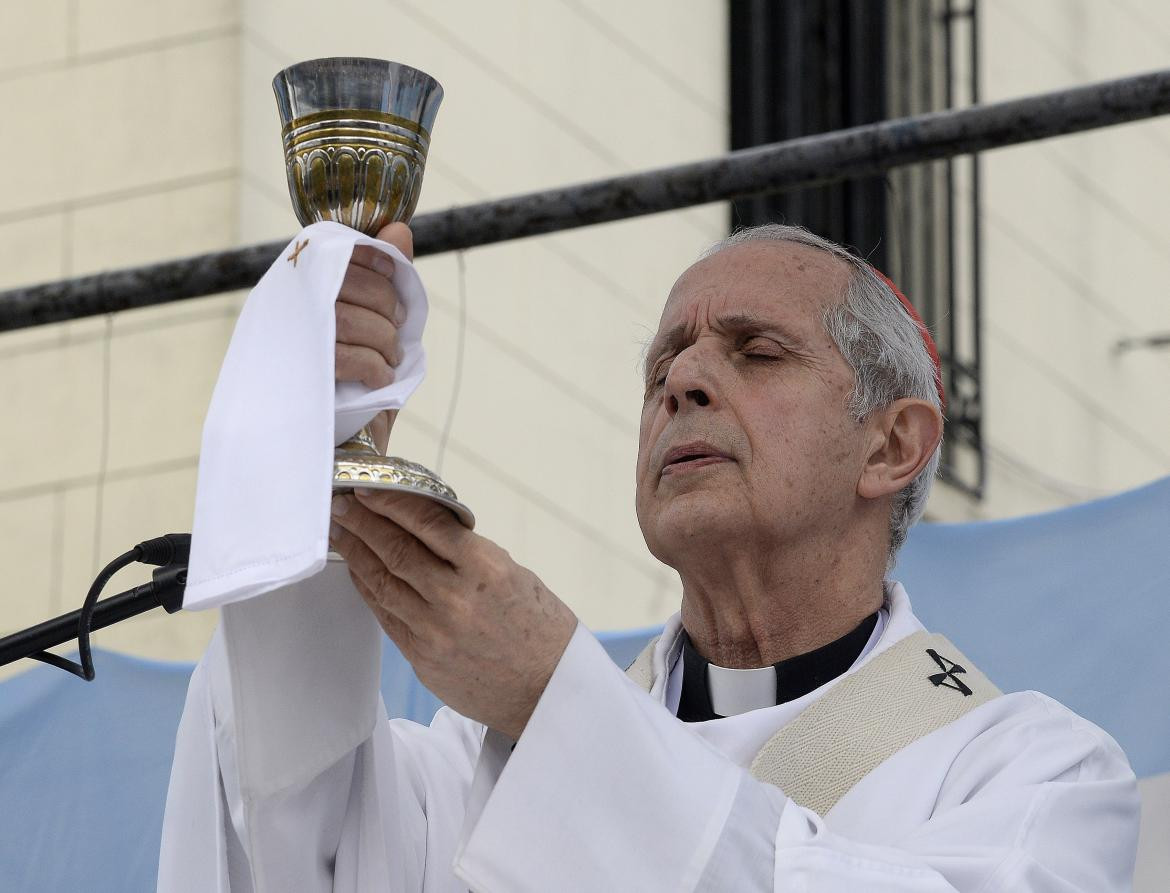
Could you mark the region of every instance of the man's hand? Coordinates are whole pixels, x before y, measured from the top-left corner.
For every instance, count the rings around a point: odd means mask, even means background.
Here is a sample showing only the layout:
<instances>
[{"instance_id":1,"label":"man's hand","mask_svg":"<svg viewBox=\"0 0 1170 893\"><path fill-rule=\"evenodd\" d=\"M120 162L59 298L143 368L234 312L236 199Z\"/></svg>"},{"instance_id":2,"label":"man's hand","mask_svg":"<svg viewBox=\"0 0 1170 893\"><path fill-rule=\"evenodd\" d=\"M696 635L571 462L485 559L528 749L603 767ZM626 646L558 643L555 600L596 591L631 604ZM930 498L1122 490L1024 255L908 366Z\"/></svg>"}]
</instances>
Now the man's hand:
<instances>
[{"instance_id":1,"label":"man's hand","mask_svg":"<svg viewBox=\"0 0 1170 893\"><path fill-rule=\"evenodd\" d=\"M375 615L427 687L453 709L518 740L576 627L576 617L532 572L516 564L501 547L465 528L446 507L425 498L396 491L362 491L334 497L331 543L347 561L353 582Z\"/></svg>"},{"instance_id":2,"label":"man's hand","mask_svg":"<svg viewBox=\"0 0 1170 893\"><path fill-rule=\"evenodd\" d=\"M371 246L358 246L354 250L336 302L335 377L337 381L362 382L373 390L393 383L396 367L403 359L397 331L405 320L405 311L392 281L394 262L386 255ZM413 259L412 231L403 223L390 223L375 236L398 247L407 258ZM380 414L370 425L376 441L384 452L396 412L388 411Z\"/></svg>"}]
</instances>

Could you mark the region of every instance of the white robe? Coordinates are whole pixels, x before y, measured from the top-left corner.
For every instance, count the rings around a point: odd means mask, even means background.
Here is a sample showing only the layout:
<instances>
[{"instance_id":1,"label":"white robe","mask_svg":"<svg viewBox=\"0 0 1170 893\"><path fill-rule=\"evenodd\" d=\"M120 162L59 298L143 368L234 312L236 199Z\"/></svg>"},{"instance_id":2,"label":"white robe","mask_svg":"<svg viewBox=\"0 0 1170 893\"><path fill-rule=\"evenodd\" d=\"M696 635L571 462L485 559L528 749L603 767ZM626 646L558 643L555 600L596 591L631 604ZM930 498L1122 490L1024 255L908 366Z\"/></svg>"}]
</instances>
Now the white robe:
<instances>
[{"instance_id":1,"label":"white robe","mask_svg":"<svg viewBox=\"0 0 1170 893\"><path fill-rule=\"evenodd\" d=\"M1130 889L1139 815L1135 779L1124 755L1108 734L1036 692L1008 693L896 753L862 780L823 818L795 804L776 787L753 780L745 768L768 737L831 687L832 682L793 702L709 723L683 724L665 708L671 646L681 629L677 616L668 625L655 657L655 683L649 696L630 682L586 629L579 626L518 743L443 708L429 727L387 718L378 692L379 631L337 564L322 577L224 609L224 622L193 678L180 727L165 819L159 883L160 891L481 891L893 891L1117 891ZM921 627L901 586L892 586L888 622L853 669Z\"/></svg>"}]
</instances>

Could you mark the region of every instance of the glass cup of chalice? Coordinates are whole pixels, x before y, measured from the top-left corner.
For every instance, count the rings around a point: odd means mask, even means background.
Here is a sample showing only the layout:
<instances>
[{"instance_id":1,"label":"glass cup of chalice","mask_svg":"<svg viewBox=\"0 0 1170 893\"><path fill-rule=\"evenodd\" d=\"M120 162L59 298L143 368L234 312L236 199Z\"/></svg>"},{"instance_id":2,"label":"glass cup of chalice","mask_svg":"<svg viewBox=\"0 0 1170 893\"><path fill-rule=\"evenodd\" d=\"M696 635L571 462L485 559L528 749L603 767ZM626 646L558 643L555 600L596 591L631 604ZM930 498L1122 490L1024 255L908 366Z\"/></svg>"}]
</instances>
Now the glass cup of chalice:
<instances>
[{"instance_id":1,"label":"glass cup of chalice","mask_svg":"<svg viewBox=\"0 0 1170 893\"><path fill-rule=\"evenodd\" d=\"M443 94L442 86L427 74L408 66L384 60L342 57L301 62L280 72L272 81L281 120L288 186L296 216L302 225L332 220L372 236L391 221L409 222L418 201L432 128ZM334 461L333 490L360 488L405 490L437 501L451 509L465 526L473 527L474 515L435 473L416 463L379 453L368 426L337 448Z\"/></svg>"}]
</instances>

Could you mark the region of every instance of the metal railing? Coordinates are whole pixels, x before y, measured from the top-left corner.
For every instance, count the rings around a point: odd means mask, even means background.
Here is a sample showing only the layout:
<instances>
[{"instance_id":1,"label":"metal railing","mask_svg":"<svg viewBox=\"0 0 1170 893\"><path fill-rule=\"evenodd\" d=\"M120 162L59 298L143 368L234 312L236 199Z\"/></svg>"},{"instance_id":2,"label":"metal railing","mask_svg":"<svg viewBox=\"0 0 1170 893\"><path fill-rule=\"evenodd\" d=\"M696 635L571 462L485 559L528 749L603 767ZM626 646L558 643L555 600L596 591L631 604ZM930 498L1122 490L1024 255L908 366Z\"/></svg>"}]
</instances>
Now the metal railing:
<instances>
[{"instance_id":1,"label":"metal railing","mask_svg":"<svg viewBox=\"0 0 1170 893\"><path fill-rule=\"evenodd\" d=\"M1170 113L1170 70L1002 102L893 120L741 150L711 159L475 204L418 216L412 223L417 255L445 252L757 194L776 192L882 172L896 167L1076 133ZM283 248L280 241L0 292L0 332L252 287Z\"/></svg>"}]
</instances>

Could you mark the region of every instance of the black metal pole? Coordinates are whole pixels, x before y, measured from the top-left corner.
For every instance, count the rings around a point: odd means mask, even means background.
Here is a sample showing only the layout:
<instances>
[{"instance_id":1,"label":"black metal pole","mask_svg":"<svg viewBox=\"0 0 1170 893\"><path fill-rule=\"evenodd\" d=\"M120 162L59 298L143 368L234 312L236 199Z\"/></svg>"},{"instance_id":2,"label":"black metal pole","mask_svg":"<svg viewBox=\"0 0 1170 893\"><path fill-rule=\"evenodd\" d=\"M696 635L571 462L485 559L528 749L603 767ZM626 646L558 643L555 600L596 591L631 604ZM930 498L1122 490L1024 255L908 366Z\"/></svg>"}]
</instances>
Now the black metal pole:
<instances>
[{"instance_id":1,"label":"black metal pole","mask_svg":"<svg viewBox=\"0 0 1170 893\"><path fill-rule=\"evenodd\" d=\"M882 172L897 167L1103 127L1170 113L1170 69L1027 98L894 120L740 150L713 159L511 197L419 216L413 222L417 255L433 254L757 194L777 192ZM13 290L0 293L0 331L124 310L253 286L286 243L275 242Z\"/></svg>"},{"instance_id":2,"label":"black metal pole","mask_svg":"<svg viewBox=\"0 0 1170 893\"><path fill-rule=\"evenodd\" d=\"M29 628L0 639L0 667L78 638L81 611L77 610L46 621ZM154 583L146 583L127 591L100 601L95 609L90 627L91 631L103 628L158 607L163 607L163 601Z\"/></svg>"}]
</instances>

